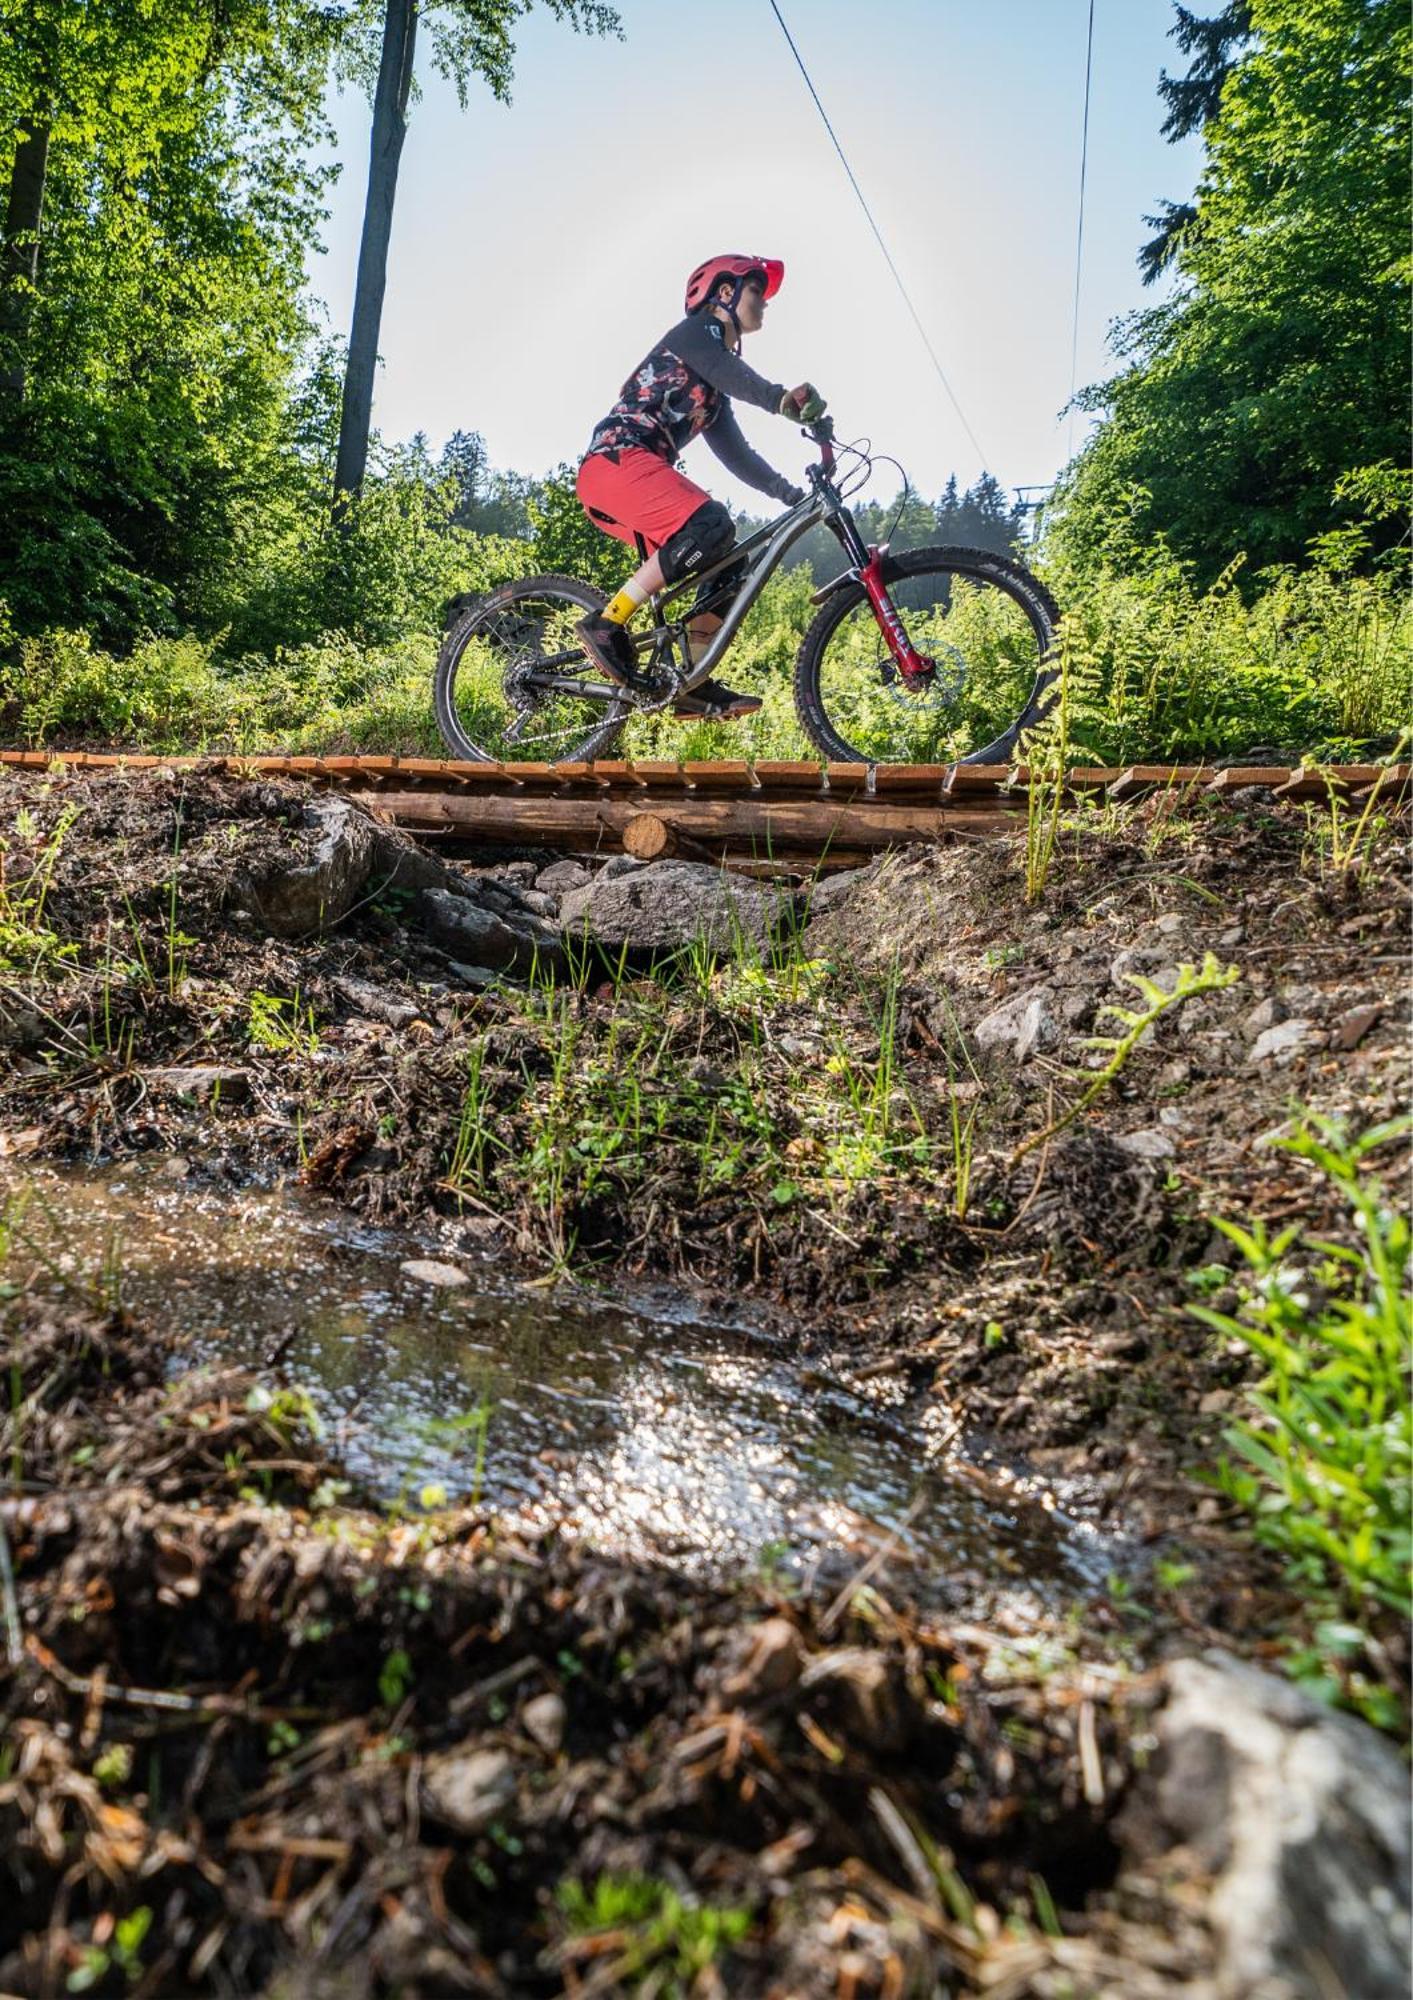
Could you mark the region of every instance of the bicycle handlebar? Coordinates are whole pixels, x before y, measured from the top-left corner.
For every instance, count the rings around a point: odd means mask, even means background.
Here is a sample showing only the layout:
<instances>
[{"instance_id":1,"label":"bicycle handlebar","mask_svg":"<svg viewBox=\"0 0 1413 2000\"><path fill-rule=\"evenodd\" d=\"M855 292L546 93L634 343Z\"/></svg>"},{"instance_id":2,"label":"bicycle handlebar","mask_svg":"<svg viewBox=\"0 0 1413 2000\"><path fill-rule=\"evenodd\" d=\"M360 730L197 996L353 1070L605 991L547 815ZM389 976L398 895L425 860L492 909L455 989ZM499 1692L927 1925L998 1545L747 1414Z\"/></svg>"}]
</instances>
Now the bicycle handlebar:
<instances>
[{"instance_id":1,"label":"bicycle handlebar","mask_svg":"<svg viewBox=\"0 0 1413 2000\"><path fill-rule=\"evenodd\" d=\"M835 432L833 419L825 414L813 424L805 427L806 435L819 446L823 471L828 474L834 470L835 460L833 445Z\"/></svg>"}]
</instances>

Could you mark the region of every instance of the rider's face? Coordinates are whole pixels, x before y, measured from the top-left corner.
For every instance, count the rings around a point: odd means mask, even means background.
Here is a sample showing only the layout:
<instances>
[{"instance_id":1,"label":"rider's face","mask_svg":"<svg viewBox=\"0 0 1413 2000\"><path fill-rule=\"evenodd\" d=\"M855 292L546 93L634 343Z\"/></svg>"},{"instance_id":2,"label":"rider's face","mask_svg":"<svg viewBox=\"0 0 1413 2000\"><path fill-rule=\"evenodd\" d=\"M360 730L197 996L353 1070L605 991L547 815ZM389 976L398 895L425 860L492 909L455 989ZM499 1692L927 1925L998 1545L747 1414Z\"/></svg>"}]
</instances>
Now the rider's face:
<instances>
[{"instance_id":1,"label":"rider's face","mask_svg":"<svg viewBox=\"0 0 1413 2000\"><path fill-rule=\"evenodd\" d=\"M766 305L762 286L754 282L745 284L737 310L743 334L759 330L762 326Z\"/></svg>"},{"instance_id":2,"label":"rider's face","mask_svg":"<svg viewBox=\"0 0 1413 2000\"><path fill-rule=\"evenodd\" d=\"M748 282L742 289L741 296L736 308L740 331L742 335L759 330L763 323L765 304L763 289L758 283ZM729 325L729 315L726 308L731 294L724 286L717 294L717 315ZM727 338L732 338L733 328Z\"/></svg>"}]
</instances>

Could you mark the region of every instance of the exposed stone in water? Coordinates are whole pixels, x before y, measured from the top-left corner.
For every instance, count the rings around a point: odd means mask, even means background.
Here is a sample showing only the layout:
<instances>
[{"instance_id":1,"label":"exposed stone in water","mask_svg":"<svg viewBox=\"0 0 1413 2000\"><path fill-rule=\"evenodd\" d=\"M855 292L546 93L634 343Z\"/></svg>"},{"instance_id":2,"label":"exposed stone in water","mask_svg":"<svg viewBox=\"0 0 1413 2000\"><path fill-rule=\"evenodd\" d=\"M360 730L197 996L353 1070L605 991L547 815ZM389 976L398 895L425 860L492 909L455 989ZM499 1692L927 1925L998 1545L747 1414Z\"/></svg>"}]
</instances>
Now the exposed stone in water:
<instances>
[{"instance_id":1,"label":"exposed stone in water","mask_svg":"<svg viewBox=\"0 0 1413 2000\"><path fill-rule=\"evenodd\" d=\"M402 1275L435 1287L450 1288L462 1286L470 1282L467 1274L454 1265L433 1259L414 1259L403 1262L400 1267Z\"/></svg>"}]
</instances>

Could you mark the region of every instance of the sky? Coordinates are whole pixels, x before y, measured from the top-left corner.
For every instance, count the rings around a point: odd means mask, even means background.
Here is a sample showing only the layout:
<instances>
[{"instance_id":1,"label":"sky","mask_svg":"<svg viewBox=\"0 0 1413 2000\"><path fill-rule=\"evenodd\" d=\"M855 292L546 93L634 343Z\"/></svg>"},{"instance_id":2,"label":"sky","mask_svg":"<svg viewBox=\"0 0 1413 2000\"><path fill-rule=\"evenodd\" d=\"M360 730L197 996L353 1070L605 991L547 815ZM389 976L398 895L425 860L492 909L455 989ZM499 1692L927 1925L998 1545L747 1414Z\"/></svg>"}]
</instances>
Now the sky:
<instances>
[{"instance_id":1,"label":"sky","mask_svg":"<svg viewBox=\"0 0 1413 2000\"><path fill-rule=\"evenodd\" d=\"M1007 487L1048 485L1085 433L1087 418L1059 415L1069 397L1087 0L780 0L781 10L981 453L957 417L766 0L618 0L624 41L581 37L539 8L520 23L513 103L501 106L478 84L465 113L431 64L425 24L393 228L373 423L390 440L425 432L434 450L457 428L481 432L493 463L534 475L579 457L623 380L681 313L685 275L708 254L733 250L785 259L786 281L744 356L766 379L817 384L845 437L868 436L931 498L954 471L964 487L986 467ZM1200 144L1162 141L1158 72L1185 62L1169 38L1171 0L1097 0L1078 338L1079 385L1111 373L1106 334L1113 319L1153 299L1140 285L1134 257L1160 198L1185 199L1200 164ZM341 172L311 280L333 333L347 337L366 178L370 107L355 90L330 97ZM748 437L777 468L796 479L811 449L798 432L765 412L737 408ZM697 441L686 470L732 505L761 506ZM897 473L879 465L872 493L896 492Z\"/></svg>"}]
</instances>

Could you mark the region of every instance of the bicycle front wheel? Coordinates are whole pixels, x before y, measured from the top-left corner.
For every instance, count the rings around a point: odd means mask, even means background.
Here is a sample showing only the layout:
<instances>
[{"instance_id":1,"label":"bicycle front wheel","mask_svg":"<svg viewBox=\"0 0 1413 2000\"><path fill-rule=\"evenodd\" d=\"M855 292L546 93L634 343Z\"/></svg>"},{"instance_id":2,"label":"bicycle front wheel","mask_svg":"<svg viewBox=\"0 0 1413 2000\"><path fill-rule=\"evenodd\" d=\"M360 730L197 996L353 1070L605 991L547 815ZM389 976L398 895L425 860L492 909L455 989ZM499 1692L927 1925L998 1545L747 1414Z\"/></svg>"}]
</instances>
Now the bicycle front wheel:
<instances>
[{"instance_id":1,"label":"bicycle front wheel","mask_svg":"<svg viewBox=\"0 0 1413 2000\"><path fill-rule=\"evenodd\" d=\"M472 603L453 624L443 643L435 669L434 698L437 726L451 755L469 761L577 762L604 754L616 740L632 706L620 690L608 688L586 659L574 630L579 620L605 602L602 593L570 577L542 574L501 586Z\"/></svg>"},{"instance_id":2,"label":"bicycle front wheel","mask_svg":"<svg viewBox=\"0 0 1413 2000\"><path fill-rule=\"evenodd\" d=\"M1049 705L1055 676L1050 660L1059 614L1047 590L1017 562L989 551L936 546L884 557L883 578L912 643L934 666L926 684L910 686L899 672L861 584L844 583L826 599L805 637L795 668L795 702L802 726L813 743L831 760L874 763L1006 762L1024 729L1040 719Z\"/></svg>"}]
</instances>

